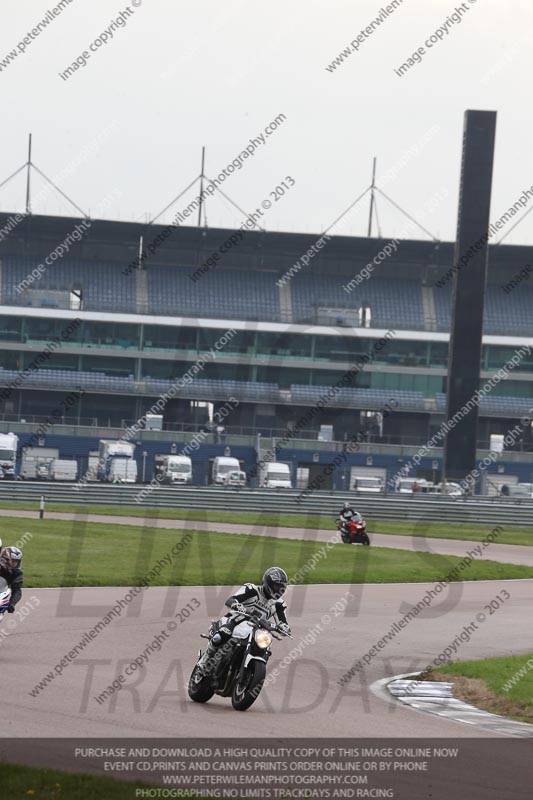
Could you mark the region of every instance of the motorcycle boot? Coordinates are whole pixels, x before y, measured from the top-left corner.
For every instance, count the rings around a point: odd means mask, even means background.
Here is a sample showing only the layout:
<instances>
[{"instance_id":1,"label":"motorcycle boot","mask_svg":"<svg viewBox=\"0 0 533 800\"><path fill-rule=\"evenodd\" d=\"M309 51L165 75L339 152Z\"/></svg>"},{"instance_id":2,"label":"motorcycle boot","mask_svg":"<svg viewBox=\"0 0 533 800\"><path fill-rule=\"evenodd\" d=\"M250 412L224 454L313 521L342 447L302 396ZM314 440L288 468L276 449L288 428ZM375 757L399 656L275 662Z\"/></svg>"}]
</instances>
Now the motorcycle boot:
<instances>
[{"instance_id":1,"label":"motorcycle boot","mask_svg":"<svg viewBox=\"0 0 533 800\"><path fill-rule=\"evenodd\" d=\"M228 643L228 641L231 636L231 631L222 627L218 632L213 635L200 659L197 664L197 668L205 675L210 674L217 666L221 659L227 652L227 648L222 646Z\"/></svg>"},{"instance_id":2,"label":"motorcycle boot","mask_svg":"<svg viewBox=\"0 0 533 800\"><path fill-rule=\"evenodd\" d=\"M207 675L210 673L213 666L213 660L216 653L217 649L211 641L210 641L201 657L197 663L197 668L203 675Z\"/></svg>"}]
</instances>

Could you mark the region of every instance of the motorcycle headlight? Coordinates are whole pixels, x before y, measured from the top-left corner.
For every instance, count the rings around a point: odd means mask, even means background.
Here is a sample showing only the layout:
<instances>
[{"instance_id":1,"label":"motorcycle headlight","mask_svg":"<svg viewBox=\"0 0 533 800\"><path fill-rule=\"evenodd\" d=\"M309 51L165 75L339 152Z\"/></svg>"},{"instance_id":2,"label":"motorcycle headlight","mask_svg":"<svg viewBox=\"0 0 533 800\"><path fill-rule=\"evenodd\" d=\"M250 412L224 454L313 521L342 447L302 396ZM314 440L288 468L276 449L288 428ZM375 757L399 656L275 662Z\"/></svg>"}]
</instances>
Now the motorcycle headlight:
<instances>
[{"instance_id":1,"label":"motorcycle headlight","mask_svg":"<svg viewBox=\"0 0 533 800\"><path fill-rule=\"evenodd\" d=\"M272 637L269 632L263 629L258 629L255 631L254 638L256 643L260 648L265 649L269 647L272 642Z\"/></svg>"}]
</instances>

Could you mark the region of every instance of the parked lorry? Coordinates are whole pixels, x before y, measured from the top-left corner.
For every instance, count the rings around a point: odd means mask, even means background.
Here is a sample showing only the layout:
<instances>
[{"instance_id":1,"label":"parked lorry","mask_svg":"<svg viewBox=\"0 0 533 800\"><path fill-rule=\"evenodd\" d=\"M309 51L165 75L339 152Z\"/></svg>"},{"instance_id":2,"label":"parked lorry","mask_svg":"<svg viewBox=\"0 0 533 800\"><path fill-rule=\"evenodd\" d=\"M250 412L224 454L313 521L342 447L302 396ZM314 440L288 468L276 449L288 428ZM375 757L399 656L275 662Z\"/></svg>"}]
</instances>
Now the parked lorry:
<instances>
[{"instance_id":1,"label":"parked lorry","mask_svg":"<svg viewBox=\"0 0 533 800\"><path fill-rule=\"evenodd\" d=\"M263 488L292 488L291 473L290 465L282 462L271 461L259 465L259 486Z\"/></svg>"},{"instance_id":2,"label":"parked lorry","mask_svg":"<svg viewBox=\"0 0 533 800\"><path fill-rule=\"evenodd\" d=\"M15 477L16 471L16 460L18 448L18 436L13 433L9 433L5 434L0 434L0 466L2 469L5 478L12 479Z\"/></svg>"},{"instance_id":3,"label":"parked lorry","mask_svg":"<svg viewBox=\"0 0 533 800\"><path fill-rule=\"evenodd\" d=\"M75 481L78 473L78 466L76 460L55 459L50 463L49 474L50 480L59 481Z\"/></svg>"},{"instance_id":4,"label":"parked lorry","mask_svg":"<svg viewBox=\"0 0 533 800\"><path fill-rule=\"evenodd\" d=\"M157 479L161 482L182 485L192 483L192 462L190 457L181 455L157 455L155 461L155 470Z\"/></svg>"},{"instance_id":5,"label":"parked lorry","mask_svg":"<svg viewBox=\"0 0 533 800\"><path fill-rule=\"evenodd\" d=\"M224 480L227 473L233 471L240 471L240 464L238 459L231 457L223 457L219 456L214 459L212 467L211 479L213 484L217 484L220 485L224 483Z\"/></svg>"},{"instance_id":6,"label":"parked lorry","mask_svg":"<svg viewBox=\"0 0 533 800\"><path fill-rule=\"evenodd\" d=\"M106 481L116 483L135 483L137 480L137 464L134 457L135 445L129 442L117 440L100 440L99 447L98 478L102 481Z\"/></svg>"},{"instance_id":7,"label":"parked lorry","mask_svg":"<svg viewBox=\"0 0 533 800\"><path fill-rule=\"evenodd\" d=\"M21 479L28 480L48 480L50 476L50 468L53 460L59 458L59 448L37 447L31 447L24 451L21 459L19 475Z\"/></svg>"},{"instance_id":8,"label":"parked lorry","mask_svg":"<svg viewBox=\"0 0 533 800\"><path fill-rule=\"evenodd\" d=\"M87 480L93 482L98 480L98 468L99 454L98 450L94 451L90 451L88 456L87 469L85 477Z\"/></svg>"}]
</instances>

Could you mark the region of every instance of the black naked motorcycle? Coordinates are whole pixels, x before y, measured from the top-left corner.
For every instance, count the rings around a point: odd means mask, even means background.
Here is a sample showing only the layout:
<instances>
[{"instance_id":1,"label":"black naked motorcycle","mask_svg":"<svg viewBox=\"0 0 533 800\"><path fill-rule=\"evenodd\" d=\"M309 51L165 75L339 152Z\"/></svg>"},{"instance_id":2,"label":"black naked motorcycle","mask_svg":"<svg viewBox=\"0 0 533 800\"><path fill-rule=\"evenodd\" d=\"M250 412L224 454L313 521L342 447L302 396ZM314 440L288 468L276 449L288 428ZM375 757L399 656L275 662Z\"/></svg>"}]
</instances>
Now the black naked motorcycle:
<instances>
[{"instance_id":1,"label":"black naked motorcycle","mask_svg":"<svg viewBox=\"0 0 533 800\"><path fill-rule=\"evenodd\" d=\"M234 709L244 711L252 705L260 694L266 675L266 665L272 653L270 647L273 639L279 639L291 635L280 629L278 625L270 622L266 618L248 614L242 614L243 620L237 624L229 641L218 647L211 658L207 669L200 669L197 662L190 677L188 687L189 697L196 702L208 702L215 693L223 697L231 696ZM208 634L202 634L202 638L211 639L217 632L220 621L212 621ZM198 662L202 654L200 650Z\"/></svg>"}]
</instances>

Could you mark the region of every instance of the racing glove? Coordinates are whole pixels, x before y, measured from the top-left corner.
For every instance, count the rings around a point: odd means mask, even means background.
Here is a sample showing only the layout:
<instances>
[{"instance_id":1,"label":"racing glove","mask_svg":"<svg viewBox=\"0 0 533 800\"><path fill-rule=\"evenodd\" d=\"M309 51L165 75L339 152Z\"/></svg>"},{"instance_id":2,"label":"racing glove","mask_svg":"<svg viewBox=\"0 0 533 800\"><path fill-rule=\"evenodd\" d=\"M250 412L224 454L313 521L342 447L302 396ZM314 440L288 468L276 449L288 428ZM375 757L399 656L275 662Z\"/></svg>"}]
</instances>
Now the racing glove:
<instances>
[{"instance_id":1,"label":"racing glove","mask_svg":"<svg viewBox=\"0 0 533 800\"><path fill-rule=\"evenodd\" d=\"M278 626L279 630L283 633L287 635L291 635L291 630L289 625L286 623L281 622Z\"/></svg>"},{"instance_id":2,"label":"racing glove","mask_svg":"<svg viewBox=\"0 0 533 800\"><path fill-rule=\"evenodd\" d=\"M11 614L14 613L15 609L16 608L12 605L9 605L7 611L7 612Z\"/></svg>"},{"instance_id":3,"label":"racing glove","mask_svg":"<svg viewBox=\"0 0 533 800\"><path fill-rule=\"evenodd\" d=\"M249 614L248 609L244 605L237 601L235 601L231 604L230 609L232 610L242 614Z\"/></svg>"}]
</instances>

